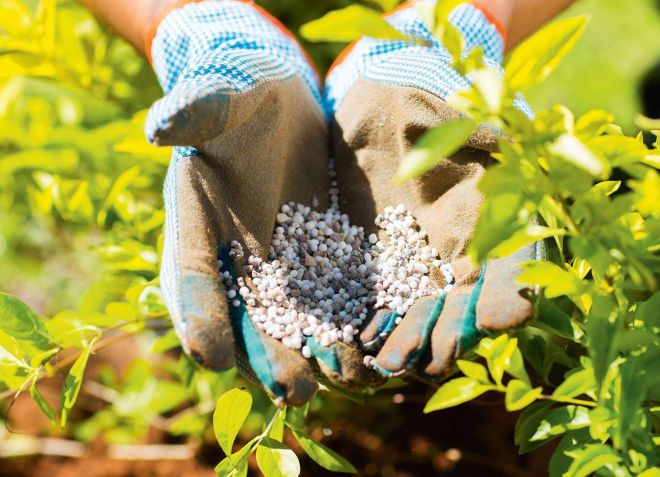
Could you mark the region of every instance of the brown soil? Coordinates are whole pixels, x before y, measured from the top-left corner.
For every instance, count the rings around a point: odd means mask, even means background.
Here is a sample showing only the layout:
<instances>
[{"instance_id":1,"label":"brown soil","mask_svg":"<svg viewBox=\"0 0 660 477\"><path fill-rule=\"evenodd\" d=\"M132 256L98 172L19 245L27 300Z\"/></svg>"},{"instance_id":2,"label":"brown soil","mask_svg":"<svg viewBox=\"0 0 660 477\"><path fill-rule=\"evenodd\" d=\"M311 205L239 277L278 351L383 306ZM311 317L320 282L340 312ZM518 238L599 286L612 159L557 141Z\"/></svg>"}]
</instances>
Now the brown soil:
<instances>
[{"instance_id":1,"label":"brown soil","mask_svg":"<svg viewBox=\"0 0 660 477\"><path fill-rule=\"evenodd\" d=\"M505 412L501 396L485 394L474 403L426 415L421 412L433 390L421 384L413 384L404 389L380 391L361 406L340 398L328 399L321 420L312 414L308 427L312 436L348 459L358 468L360 476L371 477L483 477L529 477L546 474L552 446L545 446L533 453L519 456L512 439L517 415ZM76 459L45 456L0 460L0 477L214 477L213 468L224 456L216 444L201 448L195 459L160 461L120 461L107 458L102 444L94 444L83 458ZM44 435L47 423L29 396L22 396L13 405L10 414L11 429L21 434ZM120 371L133 356L134 346L126 343L99 353L92 358L87 378L94 374L99 364L105 363ZM303 477L320 477L341 475L325 471L303 454L295 441L286 441L300 456ZM58 405L62 377L55 377L40 384L41 391L54 405ZM98 403L85 399L84 389L77 406L78 411L88 415L99 409ZM174 443L160 432L149 432L147 444ZM250 477L261 475L253 459L250 463Z\"/></svg>"},{"instance_id":2,"label":"brown soil","mask_svg":"<svg viewBox=\"0 0 660 477\"><path fill-rule=\"evenodd\" d=\"M350 412L334 417L324 417L332 423L315 427L312 435L350 460L359 469L360 476L407 477L455 476L465 477L500 476L529 477L545 474L551 448L519 457L512 440L516 416L506 413L501 402L483 399L478 403L428 415L420 413L429 391L420 386L414 386L406 392L406 402L394 405L389 399L401 399L394 393L376 398L374 405L362 406L347 404L340 406ZM0 477L214 477L213 466L224 457L217 447L209 446L200 451L195 460L154 462L118 461L107 458L100 447L91 449L89 455L79 459L43 457L13 459L0 462ZM300 452L303 476L325 477L339 475L324 471ZM249 476L261 476L252 460ZM297 451L296 443L289 441L289 445ZM12 419L17 417L12 410Z\"/></svg>"}]
</instances>

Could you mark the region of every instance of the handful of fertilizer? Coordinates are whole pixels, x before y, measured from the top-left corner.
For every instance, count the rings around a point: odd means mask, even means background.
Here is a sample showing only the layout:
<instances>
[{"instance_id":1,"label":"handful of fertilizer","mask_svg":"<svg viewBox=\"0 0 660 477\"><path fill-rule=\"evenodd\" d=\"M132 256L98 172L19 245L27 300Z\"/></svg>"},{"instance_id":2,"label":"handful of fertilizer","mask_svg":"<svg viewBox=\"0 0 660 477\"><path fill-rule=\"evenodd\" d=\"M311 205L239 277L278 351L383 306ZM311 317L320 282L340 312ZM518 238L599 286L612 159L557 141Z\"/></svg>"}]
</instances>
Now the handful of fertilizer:
<instances>
[{"instance_id":1,"label":"handful of fertilizer","mask_svg":"<svg viewBox=\"0 0 660 477\"><path fill-rule=\"evenodd\" d=\"M287 347L299 349L307 359L312 351L304 344L307 337L313 337L323 347L339 341L352 342L372 311L388 307L402 317L417 298L446 293L453 287L454 275L450 265L441 261L437 250L429 246L426 231L420 230L413 215L402 205L387 207L375 219L375 224L381 231L381 241L376 234L365 235L363 227L351 225L348 216L340 212L336 174L330 166L330 207L322 212L291 202L283 205L277 215L270 251L266 261L250 255L244 268L247 278L233 278L229 272L220 272L231 306L239 306L238 294L242 297L252 321L268 335L281 341ZM244 258L242 246L234 241L229 255L235 258Z\"/></svg>"}]
</instances>

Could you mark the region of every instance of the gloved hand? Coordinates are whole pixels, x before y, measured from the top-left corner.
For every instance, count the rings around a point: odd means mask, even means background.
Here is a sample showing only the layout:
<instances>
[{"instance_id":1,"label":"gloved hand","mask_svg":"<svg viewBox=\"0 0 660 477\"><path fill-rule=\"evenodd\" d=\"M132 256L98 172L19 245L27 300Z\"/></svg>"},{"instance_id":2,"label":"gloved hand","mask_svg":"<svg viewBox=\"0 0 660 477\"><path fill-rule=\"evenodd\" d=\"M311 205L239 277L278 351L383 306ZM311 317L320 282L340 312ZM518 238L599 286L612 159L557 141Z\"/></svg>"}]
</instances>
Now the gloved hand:
<instances>
[{"instance_id":1,"label":"gloved hand","mask_svg":"<svg viewBox=\"0 0 660 477\"><path fill-rule=\"evenodd\" d=\"M327 120L321 105L318 78L297 43L282 26L257 7L247 2L228 0L189 3L169 11L157 27L150 49L153 65L166 95L152 106L147 118L146 135L156 145L175 145L164 189L166 218L161 280L164 297L184 350L205 366L221 370L233 366L237 352L239 369L265 386L275 398L294 405L307 402L318 388L312 363L295 350L289 349L260 330L252 322L239 295L239 306L228 305L218 269L218 258L232 275L244 275L242 266L249 255L267 258L278 207L289 201L311 204L315 198L322 207L328 202L327 145ZM319 365L328 378L342 386L361 385L368 377L357 349L340 343L328 348L316 347ZM234 239L243 245L245 256L234 264L228 255L229 245Z\"/></svg>"},{"instance_id":2,"label":"gloved hand","mask_svg":"<svg viewBox=\"0 0 660 477\"><path fill-rule=\"evenodd\" d=\"M375 232L374 217L387 206L402 204L415 215L421 228L427 231L430 245L438 250L442 259L452 265L456 279L453 289L444 296L419 298L411 307L399 325L393 328L398 315L386 309L378 311L360 335L364 348L373 354L382 346L376 357L375 366L384 376L398 376L413 372L426 379L438 378L449 369L456 358L475 344L482 333L502 331L523 324L532 314L533 306L516 280L521 262L538 258L541 250L538 245L528 246L511 256L474 266L464 252L474 230L483 198L477 187L497 141L496 133L483 128L474 134L464 149L419 179L397 186L391 184L401 160L422 134L441 123L460 116L443 101L455 91L469 85L469 80L452 68L450 55L424 24L414 7L406 6L389 15L387 20L401 32L428 40L428 47L400 41L386 41L364 38L354 44L329 73L326 86L327 102L335 114L331 132L339 179L341 207L353 222ZM486 14L474 5L466 3L458 5L450 16L451 23L463 34L467 49L482 46L486 64L500 69L504 43L502 35ZM516 106L531 116L528 106L520 99Z\"/></svg>"}]
</instances>

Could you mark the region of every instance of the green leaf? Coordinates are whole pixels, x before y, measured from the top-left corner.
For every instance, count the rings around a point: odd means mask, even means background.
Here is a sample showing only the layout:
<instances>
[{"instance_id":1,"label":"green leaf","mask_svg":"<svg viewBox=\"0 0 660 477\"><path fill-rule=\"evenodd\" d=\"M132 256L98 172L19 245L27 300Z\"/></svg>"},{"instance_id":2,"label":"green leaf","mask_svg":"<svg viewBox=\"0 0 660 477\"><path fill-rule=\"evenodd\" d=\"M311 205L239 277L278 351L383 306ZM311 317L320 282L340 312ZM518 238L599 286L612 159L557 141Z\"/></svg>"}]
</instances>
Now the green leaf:
<instances>
[{"instance_id":1,"label":"green leaf","mask_svg":"<svg viewBox=\"0 0 660 477\"><path fill-rule=\"evenodd\" d=\"M279 442L282 442L284 433L284 429L285 417L288 409L286 409L278 412L276 409L276 413L273 417L270 425L270 429L267 436Z\"/></svg>"},{"instance_id":2,"label":"green leaf","mask_svg":"<svg viewBox=\"0 0 660 477\"><path fill-rule=\"evenodd\" d=\"M304 406L293 407L287 408L286 417L286 424L292 426L297 429L301 429L304 425L305 419L308 413L310 405L308 401Z\"/></svg>"},{"instance_id":3,"label":"green leaf","mask_svg":"<svg viewBox=\"0 0 660 477\"><path fill-rule=\"evenodd\" d=\"M32 397L37 404L40 409L53 425L55 425L57 421L55 412L53 408L49 402L45 399L37 387L37 382L35 378L32 383L30 387L30 393Z\"/></svg>"},{"instance_id":4,"label":"green leaf","mask_svg":"<svg viewBox=\"0 0 660 477\"><path fill-rule=\"evenodd\" d=\"M614 116L609 112L602 110L591 110L581 116L575 123L575 133L588 138L597 135L600 129L614 121Z\"/></svg>"},{"instance_id":5,"label":"green leaf","mask_svg":"<svg viewBox=\"0 0 660 477\"><path fill-rule=\"evenodd\" d=\"M174 330L168 330L166 334L160 336L152 343L151 348L151 353L163 353L177 347L181 344Z\"/></svg>"},{"instance_id":6,"label":"green leaf","mask_svg":"<svg viewBox=\"0 0 660 477\"><path fill-rule=\"evenodd\" d=\"M633 138L619 135L606 135L593 137L585 143L592 151L596 152L608 160L612 167L620 167L626 165L645 162L650 152L643 143L641 143Z\"/></svg>"},{"instance_id":7,"label":"green leaf","mask_svg":"<svg viewBox=\"0 0 660 477\"><path fill-rule=\"evenodd\" d=\"M54 343L40 318L24 303L14 296L4 293L0 293L0 329L14 338L18 340L26 341L41 350L46 350L52 347Z\"/></svg>"},{"instance_id":8,"label":"green leaf","mask_svg":"<svg viewBox=\"0 0 660 477\"><path fill-rule=\"evenodd\" d=\"M522 454L529 452L542 445L544 443L530 441L531 437L535 432L544 416L550 412L551 402L538 401L525 408L520 415L516 423L514 438L515 442L519 447L519 453Z\"/></svg>"},{"instance_id":9,"label":"green leaf","mask_svg":"<svg viewBox=\"0 0 660 477\"><path fill-rule=\"evenodd\" d=\"M588 429L579 429L579 430L569 432L561 438L549 462L549 477L563 477L573 460L565 453L580 447L587 443L593 442Z\"/></svg>"},{"instance_id":10,"label":"green leaf","mask_svg":"<svg viewBox=\"0 0 660 477\"><path fill-rule=\"evenodd\" d=\"M98 337L94 337L83 350L71 367L67 376L64 381L64 385L61 396L61 417L60 424L63 428L66 424L69 412L72 408L76 401L82 384L84 374L91 351Z\"/></svg>"},{"instance_id":11,"label":"green leaf","mask_svg":"<svg viewBox=\"0 0 660 477\"><path fill-rule=\"evenodd\" d=\"M442 36L442 43L449 52L451 54L454 64L458 63L461 59L462 52L464 47L464 41L461 32L456 28L450 24L446 24Z\"/></svg>"},{"instance_id":12,"label":"green leaf","mask_svg":"<svg viewBox=\"0 0 660 477\"><path fill-rule=\"evenodd\" d=\"M573 461L564 475L564 477L586 477L610 465L616 464L621 461L621 457L609 446L602 444L586 445L583 449L569 454L573 457Z\"/></svg>"},{"instance_id":13,"label":"green leaf","mask_svg":"<svg viewBox=\"0 0 660 477\"><path fill-rule=\"evenodd\" d=\"M532 441L545 441L571 430L579 429L590 425L589 409L583 406L569 405L554 409L544 416L541 420L536 430L529 440Z\"/></svg>"},{"instance_id":14,"label":"green leaf","mask_svg":"<svg viewBox=\"0 0 660 477\"><path fill-rule=\"evenodd\" d=\"M505 396L505 405L508 412L517 411L526 407L535 401L542 393L542 387L532 388L529 385L522 381L517 379L512 379L507 385Z\"/></svg>"},{"instance_id":15,"label":"green leaf","mask_svg":"<svg viewBox=\"0 0 660 477\"><path fill-rule=\"evenodd\" d=\"M115 181L105 199L97 218L97 223L100 227L104 226L107 218L109 209L115 206L119 198L127 189L132 183L138 179L141 171L141 167L136 165L124 171Z\"/></svg>"},{"instance_id":16,"label":"green leaf","mask_svg":"<svg viewBox=\"0 0 660 477\"><path fill-rule=\"evenodd\" d=\"M641 472L637 477L660 477L660 468L655 467L657 468L653 468L647 469Z\"/></svg>"},{"instance_id":17,"label":"green leaf","mask_svg":"<svg viewBox=\"0 0 660 477\"><path fill-rule=\"evenodd\" d=\"M383 12L389 12L395 8L400 2L399 0L371 0L375 3L381 8Z\"/></svg>"},{"instance_id":18,"label":"green leaf","mask_svg":"<svg viewBox=\"0 0 660 477\"><path fill-rule=\"evenodd\" d=\"M551 144L548 147L549 152L567 162L589 173L594 177L607 178L611 172L611 166L607 160L593 151L578 138L572 134L566 133L561 135Z\"/></svg>"},{"instance_id":19,"label":"green leaf","mask_svg":"<svg viewBox=\"0 0 660 477\"><path fill-rule=\"evenodd\" d=\"M240 450L226 457L216 466L215 471L219 477L231 476L229 477L244 477L247 475L248 465L248 459L251 454L254 443L258 441L261 436L256 436L242 447Z\"/></svg>"},{"instance_id":20,"label":"green leaf","mask_svg":"<svg viewBox=\"0 0 660 477\"><path fill-rule=\"evenodd\" d=\"M0 368L4 373L10 369L15 370L21 369L29 370L33 368L30 365L22 359L23 351L17 341L11 336L1 330L0 331Z\"/></svg>"},{"instance_id":21,"label":"green leaf","mask_svg":"<svg viewBox=\"0 0 660 477\"><path fill-rule=\"evenodd\" d=\"M571 374L556 388L551 397L558 399L568 399L583 394L588 391L595 391L595 381L592 367L587 369L581 369Z\"/></svg>"},{"instance_id":22,"label":"green leaf","mask_svg":"<svg viewBox=\"0 0 660 477\"><path fill-rule=\"evenodd\" d=\"M576 340L575 332L572 323L571 317L558 307L550 300L544 298L539 300L538 309L538 319L532 323L534 326L567 339Z\"/></svg>"},{"instance_id":23,"label":"green leaf","mask_svg":"<svg viewBox=\"0 0 660 477\"><path fill-rule=\"evenodd\" d=\"M304 24L300 29L300 33L306 40L314 42L328 41L333 42L349 42L357 39L364 35L379 39L400 40L407 40L406 36L395 29L376 11L361 5L351 5L347 7L329 12L322 17Z\"/></svg>"},{"instance_id":24,"label":"green leaf","mask_svg":"<svg viewBox=\"0 0 660 477\"><path fill-rule=\"evenodd\" d=\"M486 368L482 364L474 362L463 360L457 360L456 363L458 367L463 373L466 376L484 384L490 384L491 382Z\"/></svg>"},{"instance_id":25,"label":"green leaf","mask_svg":"<svg viewBox=\"0 0 660 477\"><path fill-rule=\"evenodd\" d=\"M512 90L519 91L541 82L550 75L568 53L585 30L588 20L584 15L551 23L537 32L526 40L515 49L506 63L505 70L505 77Z\"/></svg>"},{"instance_id":26,"label":"green leaf","mask_svg":"<svg viewBox=\"0 0 660 477\"><path fill-rule=\"evenodd\" d=\"M499 192L488 196L482 207L481 212L474 235L468 246L469 255L476 263L480 263L489 255L490 251L513 236L519 230L524 227L522 216L524 212L524 199L519 190L507 188L504 192ZM491 171L487 171L483 178L492 177L488 175Z\"/></svg>"},{"instance_id":27,"label":"green leaf","mask_svg":"<svg viewBox=\"0 0 660 477\"><path fill-rule=\"evenodd\" d=\"M292 429L292 433L302 448L309 457L322 467L333 472L354 473L358 473L353 465L341 456L321 443L314 440L306 434L299 430Z\"/></svg>"},{"instance_id":28,"label":"green leaf","mask_svg":"<svg viewBox=\"0 0 660 477\"><path fill-rule=\"evenodd\" d=\"M608 196L609 196L618 191L621 185L621 181L603 181L594 185L592 188L593 191L599 191L603 193Z\"/></svg>"},{"instance_id":29,"label":"green leaf","mask_svg":"<svg viewBox=\"0 0 660 477\"><path fill-rule=\"evenodd\" d=\"M249 413L252 406L252 395L243 389L235 388L223 394L218 400L213 417L213 427L216 438L220 446L227 456L231 455L234 441L238 433Z\"/></svg>"},{"instance_id":30,"label":"green leaf","mask_svg":"<svg viewBox=\"0 0 660 477\"><path fill-rule=\"evenodd\" d=\"M470 137L476 126L475 122L470 119L464 118L445 122L424 134L417 143L415 148L403 158L396 176L393 181L399 184L422 175L436 166L440 161L449 157L461 148Z\"/></svg>"},{"instance_id":31,"label":"green leaf","mask_svg":"<svg viewBox=\"0 0 660 477\"><path fill-rule=\"evenodd\" d=\"M485 258L499 258L507 256L518 251L526 245L537 242L550 237L556 237L565 235L566 231L563 229L546 227L536 224L529 223L523 228L517 231L509 238L502 241L487 254Z\"/></svg>"},{"instance_id":32,"label":"green leaf","mask_svg":"<svg viewBox=\"0 0 660 477\"><path fill-rule=\"evenodd\" d=\"M614 300L610 297L595 294L592 298L593 302L586 325L587 344L592 362L596 385L599 390L602 383L609 368L617 353L619 338L622 332L622 316Z\"/></svg>"},{"instance_id":33,"label":"green leaf","mask_svg":"<svg viewBox=\"0 0 660 477\"><path fill-rule=\"evenodd\" d=\"M529 383L529 379L523 365L521 354L517 347L517 338L510 338L508 335L504 334L491 341L484 340L483 339L477 352L487 359L488 367L492 377L498 385L501 385L503 376L505 371L523 381Z\"/></svg>"},{"instance_id":34,"label":"green leaf","mask_svg":"<svg viewBox=\"0 0 660 477\"><path fill-rule=\"evenodd\" d=\"M257 448L256 455L257 462L260 469L266 477L297 477L300 473L300 465L297 457L294 452L281 443L275 440L265 437Z\"/></svg>"},{"instance_id":35,"label":"green leaf","mask_svg":"<svg viewBox=\"0 0 660 477\"><path fill-rule=\"evenodd\" d=\"M580 280L572 274L564 270L554 263L547 261L538 261L534 260L521 264L522 272L518 278L518 282L526 284L533 284L545 287L545 297L549 298L553 298L564 295L572 295L577 294L581 291L582 287Z\"/></svg>"},{"instance_id":36,"label":"green leaf","mask_svg":"<svg viewBox=\"0 0 660 477\"><path fill-rule=\"evenodd\" d=\"M486 109L489 114L496 115L500 112L502 104L502 99L504 91L504 83L500 72L492 68L484 68L477 71L472 72L471 76L473 87L473 91L477 94L482 107ZM448 102L451 104L453 100L451 96Z\"/></svg>"},{"instance_id":37,"label":"green leaf","mask_svg":"<svg viewBox=\"0 0 660 477\"><path fill-rule=\"evenodd\" d=\"M468 377L461 377L449 381L442 385L429 400L424 409L424 413L427 413L456 406L471 400L490 390L496 389L495 386L482 384Z\"/></svg>"},{"instance_id":38,"label":"green leaf","mask_svg":"<svg viewBox=\"0 0 660 477\"><path fill-rule=\"evenodd\" d=\"M443 33L445 28L449 23L449 16L454 9L460 4L463 3L463 0L437 0L434 15L434 24L432 30L437 38L443 38Z\"/></svg>"},{"instance_id":39,"label":"green leaf","mask_svg":"<svg viewBox=\"0 0 660 477\"><path fill-rule=\"evenodd\" d=\"M640 128L647 131L660 130L660 119L654 119L638 114L635 119L635 124Z\"/></svg>"},{"instance_id":40,"label":"green leaf","mask_svg":"<svg viewBox=\"0 0 660 477\"><path fill-rule=\"evenodd\" d=\"M215 468L215 472L218 477L246 477L248 470L248 460L245 458L237 461L236 465L234 465L229 457L225 457Z\"/></svg>"}]
</instances>

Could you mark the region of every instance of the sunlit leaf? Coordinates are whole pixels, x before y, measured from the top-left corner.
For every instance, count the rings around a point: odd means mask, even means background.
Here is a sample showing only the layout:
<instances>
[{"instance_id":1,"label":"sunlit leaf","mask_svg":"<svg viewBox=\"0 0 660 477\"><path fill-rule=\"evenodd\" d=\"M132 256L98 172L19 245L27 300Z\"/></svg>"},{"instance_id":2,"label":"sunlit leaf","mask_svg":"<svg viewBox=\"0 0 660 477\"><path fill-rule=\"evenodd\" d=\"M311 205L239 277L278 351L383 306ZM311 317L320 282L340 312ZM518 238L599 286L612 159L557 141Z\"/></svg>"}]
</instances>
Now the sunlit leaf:
<instances>
[{"instance_id":1,"label":"sunlit leaf","mask_svg":"<svg viewBox=\"0 0 660 477\"><path fill-rule=\"evenodd\" d=\"M522 411L516 423L514 439L516 444L519 448L519 453L522 454L529 452L542 445L542 442L534 441L530 441L531 436L534 434L544 416L550 412L551 402L539 401L530 405Z\"/></svg>"},{"instance_id":2,"label":"sunlit leaf","mask_svg":"<svg viewBox=\"0 0 660 477\"><path fill-rule=\"evenodd\" d=\"M300 28L300 33L306 40L318 42L322 41L343 42L349 42L357 39L364 35L379 39L406 40L407 37L386 22L379 12L363 6L355 4L347 7L329 12L320 18L307 23Z\"/></svg>"},{"instance_id":3,"label":"sunlit leaf","mask_svg":"<svg viewBox=\"0 0 660 477\"><path fill-rule=\"evenodd\" d=\"M505 396L505 405L507 410L511 412L520 410L528 406L541 396L542 392L542 387L532 388L527 384L522 381L517 379L512 379L507 385Z\"/></svg>"},{"instance_id":4,"label":"sunlit leaf","mask_svg":"<svg viewBox=\"0 0 660 477\"><path fill-rule=\"evenodd\" d=\"M444 30L448 23L450 14L459 4L464 2L461 0L437 0L434 15L434 24L433 29L434 33L437 37L442 38Z\"/></svg>"},{"instance_id":5,"label":"sunlit leaf","mask_svg":"<svg viewBox=\"0 0 660 477\"><path fill-rule=\"evenodd\" d=\"M259 467L266 477L297 477L300 473L300 465L297 457L294 452L281 443L271 438L264 438L259 446L257 447L256 456Z\"/></svg>"},{"instance_id":6,"label":"sunlit leaf","mask_svg":"<svg viewBox=\"0 0 660 477\"><path fill-rule=\"evenodd\" d=\"M535 224L530 224L517 231L509 238L502 241L487 254L485 258L498 258L505 257L516 252L525 246L545 239L551 237L561 236L565 235L566 230L557 228L551 228Z\"/></svg>"},{"instance_id":7,"label":"sunlit leaf","mask_svg":"<svg viewBox=\"0 0 660 477\"><path fill-rule=\"evenodd\" d=\"M440 161L449 157L457 151L468 139L477 125L472 120L464 118L445 122L423 135L416 144L414 149L403 158L394 181L398 184L420 176L427 172L437 165Z\"/></svg>"},{"instance_id":8,"label":"sunlit leaf","mask_svg":"<svg viewBox=\"0 0 660 477\"><path fill-rule=\"evenodd\" d=\"M490 384L490 379L487 370L482 364L470 361L462 360L457 360L456 364L458 368L462 371L464 375L472 379L485 384Z\"/></svg>"},{"instance_id":9,"label":"sunlit leaf","mask_svg":"<svg viewBox=\"0 0 660 477\"><path fill-rule=\"evenodd\" d=\"M595 388L595 383L593 369L588 368L586 369L582 369L569 375L555 390L552 394L552 398L561 399L572 398Z\"/></svg>"},{"instance_id":10,"label":"sunlit leaf","mask_svg":"<svg viewBox=\"0 0 660 477\"><path fill-rule=\"evenodd\" d=\"M352 464L335 452L322 444L314 440L300 430L293 430L291 431L302 448L309 457L322 467L334 472L353 473L358 473Z\"/></svg>"},{"instance_id":11,"label":"sunlit leaf","mask_svg":"<svg viewBox=\"0 0 660 477\"><path fill-rule=\"evenodd\" d=\"M451 380L442 385L435 393L427 403L424 409L424 413L427 413L456 406L471 400L490 390L497 389L492 385L485 385L468 377L459 377Z\"/></svg>"},{"instance_id":12,"label":"sunlit leaf","mask_svg":"<svg viewBox=\"0 0 660 477\"><path fill-rule=\"evenodd\" d=\"M381 8L383 12L388 12L394 9L400 2L400 0L370 0L375 3Z\"/></svg>"},{"instance_id":13,"label":"sunlit leaf","mask_svg":"<svg viewBox=\"0 0 660 477\"><path fill-rule=\"evenodd\" d=\"M249 392L242 389L235 388L228 391L219 398L213 417L213 427L216 438L222 449L226 455L231 455L234 441L238 433L249 413L252 405L252 398Z\"/></svg>"},{"instance_id":14,"label":"sunlit leaf","mask_svg":"<svg viewBox=\"0 0 660 477\"><path fill-rule=\"evenodd\" d=\"M572 453L573 461L564 476L567 477L587 477L595 472L604 468L609 464L615 464L622 460L621 458L612 447L602 444L593 444Z\"/></svg>"},{"instance_id":15,"label":"sunlit leaf","mask_svg":"<svg viewBox=\"0 0 660 477\"><path fill-rule=\"evenodd\" d=\"M614 116L609 112L602 110L591 110L581 116L575 123L575 133L582 136L589 137L596 135L606 125L611 124L614 120Z\"/></svg>"},{"instance_id":16,"label":"sunlit leaf","mask_svg":"<svg viewBox=\"0 0 660 477\"><path fill-rule=\"evenodd\" d=\"M37 348L45 350L55 345L48 333L42 321L27 305L17 298L11 295L0 292L0 329L16 339L27 341Z\"/></svg>"},{"instance_id":17,"label":"sunlit leaf","mask_svg":"<svg viewBox=\"0 0 660 477\"><path fill-rule=\"evenodd\" d=\"M547 261L529 261L520 265L524 269L518 278L518 283L532 284L536 284L545 288L545 297L552 298L568 294L573 294L578 293L581 289L581 283L579 279L569 272L564 270L557 265Z\"/></svg>"},{"instance_id":18,"label":"sunlit leaf","mask_svg":"<svg viewBox=\"0 0 660 477\"><path fill-rule=\"evenodd\" d=\"M549 464L549 477L563 477L571 464L573 459L565 453L582 447L587 443L591 443L595 440L590 435L588 429L580 429L575 431L569 432L563 436L552 455Z\"/></svg>"},{"instance_id":19,"label":"sunlit leaf","mask_svg":"<svg viewBox=\"0 0 660 477\"><path fill-rule=\"evenodd\" d=\"M642 129L650 131L655 130L660 130L660 119L653 119L642 115L638 115L635 119L635 124Z\"/></svg>"},{"instance_id":20,"label":"sunlit leaf","mask_svg":"<svg viewBox=\"0 0 660 477\"><path fill-rule=\"evenodd\" d=\"M591 150L581 141L575 136L567 133L560 136L548 148L551 153L558 157L596 177L603 178L607 178L611 171L611 167L605 159Z\"/></svg>"},{"instance_id":21,"label":"sunlit leaf","mask_svg":"<svg viewBox=\"0 0 660 477\"><path fill-rule=\"evenodd\" d=\"M584 31L589 19L583 15L554 22L546 26L527 39L514 50L506 63L505 76L508 83L513 90L519 91L541 82L551 74L561 61L571 50Z\"/></svg>"},{"instance_id":22,"label":"sunlit leaf","mask_svg":"<svg viewBox=\"0 0 660 477\"><path fill-rule=\"evenodd\" d=\"M73 407L78 397L82 385L83 377L92 348L98 338L93 338L82 351L71 367L67 376L65 379L61 397L61 417L60 424L62 428L66 425L69 412Z\"/></svg>"},{"instance_id":23,"label":"sunlit leaf","mask_svg":"<svg viewBox=\"0 0 660 477\"><path fill-rule=\"evenodd\" d=\"M534 433L529 439L531 441L543 441L561 435L569 430L573 430L588 426L590 421L588 408L581 406L570 405L557 408L544 415Z\"/></svg>"},{"instance_id":24,"label":"sunlit leaf","mask_svg":"<svg viewBox=\"0 0 660 477\"><path fill-rule=\"evenodd\" d=\"M55 425L57 421L55 412L53 408L50 403L46 400L37 387L37 382L35 379L30 387L30 393L32 397L37 404L39 408L49 420L51 424Z\"/></svg>"}]
</instances>

